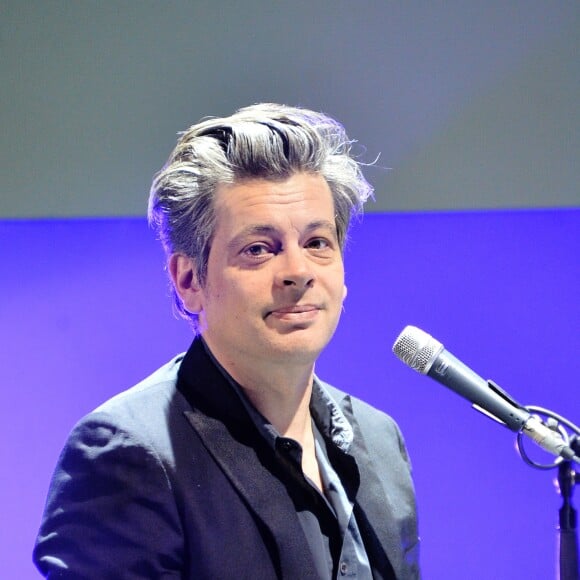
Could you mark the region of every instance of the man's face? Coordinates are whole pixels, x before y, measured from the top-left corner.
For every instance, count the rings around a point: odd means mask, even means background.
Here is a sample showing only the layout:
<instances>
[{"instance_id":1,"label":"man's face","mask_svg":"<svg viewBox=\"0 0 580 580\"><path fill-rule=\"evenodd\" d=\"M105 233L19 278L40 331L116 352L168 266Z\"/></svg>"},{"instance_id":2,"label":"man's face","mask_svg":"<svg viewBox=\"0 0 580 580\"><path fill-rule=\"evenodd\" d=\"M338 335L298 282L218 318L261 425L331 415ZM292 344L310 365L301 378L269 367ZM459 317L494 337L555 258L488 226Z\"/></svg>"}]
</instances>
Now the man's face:
<instances>
[{"instance_id":1,"label":"man's face","mask_svg":"<svg viewBox=\"0 0 580 580\"><path fill-rule=\"evenodd\" d=\"M284 181L252 180L218 188L215 201L216 228L209 256L206 283L197 293L193 303L185 306L199 312L203 336L213 353L225 363L242 359L247 364L287 362L312 363L329 341L337 326L345 293L343 260L336 234L333 199L328 185L322 176L300 173Z\"/></svg>"}]
</instances>

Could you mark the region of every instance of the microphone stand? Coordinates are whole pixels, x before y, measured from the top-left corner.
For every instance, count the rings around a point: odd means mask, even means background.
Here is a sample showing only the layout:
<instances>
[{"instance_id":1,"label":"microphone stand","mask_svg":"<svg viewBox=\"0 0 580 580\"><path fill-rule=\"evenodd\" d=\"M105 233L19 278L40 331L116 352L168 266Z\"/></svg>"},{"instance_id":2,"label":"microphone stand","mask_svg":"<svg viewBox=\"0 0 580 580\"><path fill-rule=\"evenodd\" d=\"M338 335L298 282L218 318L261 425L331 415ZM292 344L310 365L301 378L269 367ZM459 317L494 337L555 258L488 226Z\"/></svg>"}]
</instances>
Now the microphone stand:
<instances>
[{"instance_id":1,"label":"microphone stand","mask_svg":"<svg viewBox=\"0 0 580 580\"><path fill-rule=\"evenodd\" d=\"M547 469L558 468L557 487L562 498L562 504L559 510L558 517L559 524L557 528L558 566L556 576L557 580L580 580L577 520L577 513L572 503L572 498L575 485L580 484L580 473L574 469L574 462L570 460L559 457L551 464L540 464L530 459L523 446L523 437L521 431L517 435L517 448L523 460L529 465L538 469ZM533 406L526 406L525 409L531 412L549 417L545 423L550 429L559 432L566 441L567 445L572 448L576 457L580 457L580 429L568 420L544 408ZM563 429L563 424L575 432L571 436Z\"/></svg>"},{"instance_id":2,"label":"microphone stand","mask_svg":"<svg viewBox=\"0 0 580 580\"><path fill-rule=\"evenodd\" d=\"M564 460L558 465L558 488L563 501L559 513L558 542L559 566L559 580L579 580L578 546L577 527L577 513L572 504L573 487L580 482L580 474L574 471L572 461ZM580 454L580 443L576 437L571 446L576 454Z\"/></svg>"}]
</instances>

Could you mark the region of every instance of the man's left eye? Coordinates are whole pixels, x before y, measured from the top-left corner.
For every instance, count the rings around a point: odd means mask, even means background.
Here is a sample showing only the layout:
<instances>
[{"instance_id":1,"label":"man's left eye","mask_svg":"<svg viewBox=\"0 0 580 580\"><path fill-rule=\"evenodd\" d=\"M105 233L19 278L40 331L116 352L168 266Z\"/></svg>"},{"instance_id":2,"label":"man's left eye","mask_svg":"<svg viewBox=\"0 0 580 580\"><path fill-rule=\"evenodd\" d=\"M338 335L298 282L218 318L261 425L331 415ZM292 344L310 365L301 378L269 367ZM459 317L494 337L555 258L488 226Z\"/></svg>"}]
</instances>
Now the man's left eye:
<instances>
[{"instance_id":1,"label":"man's left eye","mask_svg":"<svg viewBox=\"0 0 580 580\"><path fill-rule=\"evenodd\" d=\"M326 240L322 238L316 238L308 242L307 247L313 249L318 250L327 249L329 246L329 242Z\"/></svg>"}]
</instances>

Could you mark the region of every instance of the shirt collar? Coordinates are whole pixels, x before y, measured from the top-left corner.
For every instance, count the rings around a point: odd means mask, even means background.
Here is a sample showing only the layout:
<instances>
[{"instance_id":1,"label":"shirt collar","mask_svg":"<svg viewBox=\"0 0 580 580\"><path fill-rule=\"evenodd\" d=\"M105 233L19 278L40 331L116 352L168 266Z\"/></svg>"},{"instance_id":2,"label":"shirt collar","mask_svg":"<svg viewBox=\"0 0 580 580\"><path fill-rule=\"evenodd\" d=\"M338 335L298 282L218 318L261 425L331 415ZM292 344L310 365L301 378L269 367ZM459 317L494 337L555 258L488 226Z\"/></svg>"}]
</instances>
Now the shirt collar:
<instances>
[{"instance_id":1,"label":"shirt collar","mask_svg":"<svg viewBox=\"0 0 580 580\"><path fill-rule=\"evenodd\" d=\"M311 413L316 424L324 436L331 441L343 452L348 452L355 436L352 427L339 406L318 378L314 377L313 389L310 406Z\"/></svg>"}]
</instances>

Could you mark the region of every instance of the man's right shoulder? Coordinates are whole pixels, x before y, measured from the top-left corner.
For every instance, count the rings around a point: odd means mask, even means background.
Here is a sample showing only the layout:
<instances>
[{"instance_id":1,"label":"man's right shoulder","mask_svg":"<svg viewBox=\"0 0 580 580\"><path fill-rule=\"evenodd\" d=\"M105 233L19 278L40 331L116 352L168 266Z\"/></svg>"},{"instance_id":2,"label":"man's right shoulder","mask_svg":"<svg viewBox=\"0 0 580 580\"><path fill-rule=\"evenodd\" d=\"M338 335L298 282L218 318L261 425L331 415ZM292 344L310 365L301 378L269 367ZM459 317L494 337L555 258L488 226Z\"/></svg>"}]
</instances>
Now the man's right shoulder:
<instances>
[{"instance_id":1,"label":"man's right shoulder","mask_svg":"<svg viewBox=\"0 0 580 580\"><path fill-rule=\"evenodd\" d=\"M187 402L179 392L177 388L178 372L185 354L181 353L134 386L115 395L81 418L73 429L73 433L81 430L90 429L100 425L117 426L127 430L148 431L153 430L165 424L170 416L181 412L187 408Z\"/></svg>"},{"instance_id":2,"label":"man's right shoulder","mask_svg":"<svg viewBox=\"0 0 580 580\"><path fill-rule=\"evenodd\" d=\"M125 409L129 406L137 405L141 405L147 401L152 402L157 399L162 400L173 395L176 387L178 372L185 353L181 353L159 368L135 385L126 390L115 395L97 407L92 413L108 412L113 413L117 410Z\"/></svg>"}]
</instances>

